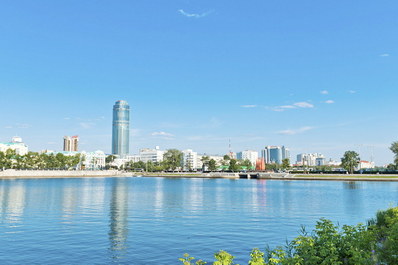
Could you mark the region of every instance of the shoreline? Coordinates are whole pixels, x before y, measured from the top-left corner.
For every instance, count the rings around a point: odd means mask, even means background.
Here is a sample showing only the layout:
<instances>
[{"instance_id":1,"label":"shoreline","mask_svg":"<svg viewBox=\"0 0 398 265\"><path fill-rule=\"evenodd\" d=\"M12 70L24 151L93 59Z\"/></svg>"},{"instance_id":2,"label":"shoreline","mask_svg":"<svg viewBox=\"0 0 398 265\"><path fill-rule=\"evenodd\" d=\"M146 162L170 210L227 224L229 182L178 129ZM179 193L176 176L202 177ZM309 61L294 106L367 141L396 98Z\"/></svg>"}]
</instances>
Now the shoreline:
<instances>
[{"instance_id":1,"label":"shoreline","mask_svg":"<svg viewBox=\"0 0 398 265\"><path fill-rule=\"evenodd\" d=\"M71 178L112 177L153 177L176 178L197 178L220 179L247 179L270 180L311 180L334 181L388 181L393 182L398 181L398 175L374 175L370 174L356 175L343 174L335 175L313 174L303 175L296 174L298 175L283 173L255 173L257 172L239 173L218 172L210 173L185 173L181 172L171 173L158 173L160 174L149 173L127 172L115 170L77 171L55 170L6 170L4 171L0 171L0 180L7 179L28 179Z\"/></svg>"}]
</instances>

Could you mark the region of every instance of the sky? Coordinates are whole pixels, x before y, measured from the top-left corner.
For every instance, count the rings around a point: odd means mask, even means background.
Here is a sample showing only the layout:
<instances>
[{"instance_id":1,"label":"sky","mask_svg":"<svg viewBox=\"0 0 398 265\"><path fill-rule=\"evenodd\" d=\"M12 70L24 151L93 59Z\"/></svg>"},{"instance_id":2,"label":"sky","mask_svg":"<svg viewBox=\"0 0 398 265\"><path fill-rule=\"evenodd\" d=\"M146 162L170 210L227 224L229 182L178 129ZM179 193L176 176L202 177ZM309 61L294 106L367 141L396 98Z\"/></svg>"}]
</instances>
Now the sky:
<instances>
[{"instance_id":1,"label":"sky","mask_svg":"<svg viewBox=\"0 0 398 265\"><path fill-rule=\"evenodd\" d=\"M396 120L398 91L398 4L396 0L363 1L275 0L230 1L222 0L85 0L2 0L0 5L0 142L6 142L16 135L21 136L31 150L62 150L63 135L80 135L80 150L111 152L112 105L118 100L127 100L131 108L131 126L130 153L137 154L140 148L154 147L188 149L207 154L226 154L230 140L233 152L250 149L259 151L266 145L285 145L291 149L293 163L297 153L322 153L328 158L339 160L347 150L357 151L364 160L374 160L378 166L393 162L393 155L389 148L392 142L398 141L398 124Z\"/></svg>"}]
</instances>

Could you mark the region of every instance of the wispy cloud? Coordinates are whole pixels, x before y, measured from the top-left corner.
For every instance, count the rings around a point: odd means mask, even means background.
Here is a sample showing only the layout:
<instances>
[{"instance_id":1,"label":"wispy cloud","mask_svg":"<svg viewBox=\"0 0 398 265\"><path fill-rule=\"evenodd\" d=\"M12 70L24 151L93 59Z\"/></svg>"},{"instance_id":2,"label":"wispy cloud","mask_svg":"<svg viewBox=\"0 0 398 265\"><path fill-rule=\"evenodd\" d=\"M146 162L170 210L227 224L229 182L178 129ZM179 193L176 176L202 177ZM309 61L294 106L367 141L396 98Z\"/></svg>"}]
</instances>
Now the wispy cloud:
<instances>
[{"instance_id":1,"label":"wispy cloud","mask_svg":"<svg viewBox=\"0 0 398 265\"><path fill-rule=\"evenodd\" d=\"M320 93L324 95L330 94L329 93L329 91L325 90L322 90Z\"/></svg>"},{"instance_id":2,"label":"wispy cloud","mask_svg":"<svg viewBox=\"0 0 398 265\"><path fill-rule=\"evenodd\" d=\"M95 123L89 122L80 122L79 125L84 129L90 129L94 127L95 125Z\"/></svg>"},{"instance_id":3,"label":"wispy cloud","mask_svg":"<svg viewBox=\"0 0 398 265\"><path fill-rule=\"evenodd\" d=\"M379 55L381 56L379 57L388 57L391 55L388 53L384 53Z\"/></svg>"},{"instance_id":4,"label":"wispy cloud","mask_svg":"<svg viewBox=\"0 0 398 265\"><path fill-rule=\"evenodd\" d=\"M306 132L315 128L308 126L305 127L302 127L298 129L290 129L279 131L278 134L285 135L294 135Z\"/></svg>"},{"instance_id":5,"label":"wispy cloud","mask_svg":"<svg viewBox=\"0 0 398 265\"><path fill-rule=\"evenodd\" d=\"M13 127L14 126L8 125L3 128L8 129L12 129Z\"/></svg>"},{"instance_id":6,"label":"wispy cloud","mask_svg":"<svg viewBox=\"0 0 398 265\"><path fill-rule=\"evenodd\" d=\"M207 16L214 12L214 10L210 10L203 13L189 13L183 10L184 9L179 9L178 12L182 15L186 17L193 18L202 18Z\"/></svg>"},{"instance_id":7,"label":"wispy cloud","mask_svg":"<svg viewBox=\"0 0 398 265\"><path fill-rule=\"evenodd\" d=\"M255 108L258 106L256 105L241 105L242 108Z\"/></svg>"},{"instance_id":8,"label":"wispy cloud","mask_svg":"<svg viewBox=\"0 0 398 265\"><path fill-rule=\"evenodd\" d=\"M308 108L314 108L314 105L308 102L297 102L291 105L285 105L273 107L270 109L277 112L281 112L290 109Z\"/></svg>"},{"instance_id":9,"label":"wispy cloud","mask_svg":"<svg viewBox=\"0 0 398 265\"><path fill-rule=\"evenodd\" d=\"M349 90L348 93L353 94L357 93L357 91L353 90Z\"/></svg>"},{"instance_id":10,"label":"wispy cloud","mask_svg":"<svg viewBox=\"0 0 398 265\"><path fill-rule=\"evenodd\" d=\"M333 100L328 100L323 103L329 104L333 104L336 102Z\"/></svg>"},{"instance_id":11,"label":"wispy cloud","mask_svg":"<svg viewBox=\"0 0 398 265\"><path fill-rule=\"evenodd\" d=\"M158 131L160 132L154 132L151 134L152 136L159 137L166 140L172 140L174 139L174 135L173 134L162 131Z\"/></svg>"}]
</instances>

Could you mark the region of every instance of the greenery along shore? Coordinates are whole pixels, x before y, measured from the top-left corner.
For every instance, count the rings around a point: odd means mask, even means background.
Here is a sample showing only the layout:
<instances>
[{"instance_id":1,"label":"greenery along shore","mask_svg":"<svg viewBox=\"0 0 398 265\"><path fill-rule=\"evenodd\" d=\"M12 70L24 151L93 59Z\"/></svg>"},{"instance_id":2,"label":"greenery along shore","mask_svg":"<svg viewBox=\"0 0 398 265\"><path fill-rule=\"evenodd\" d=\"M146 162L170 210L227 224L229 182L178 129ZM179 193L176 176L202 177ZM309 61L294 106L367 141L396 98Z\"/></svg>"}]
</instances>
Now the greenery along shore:
<instances>
[{"instance_id":1,"label":"greenery along shore","mask_svg":"<svg viewBox=\"0 0 398 265\"><path fill-rule=\"evenodd\" d=\"M379 265L383 264L394 265L398 265L398 207L383 211L379 211L374 219L369 220L366 225L360 224L351 226L347 225L340 227L333 224L330 220L324 219L319 220L311 234L307 233L303 227L300 235L292 241L287 243L285 247L277 247L274 249L266 249L264 253L258 249L253 249L250 255L249 265ZM230 265L234 264L234 257L226 251L221 250L214 255L216 260L211 264L216 265ZM183 258L178 259L185 265L202 265L208 263L202 260L196 260L188 254L184 254Z\"/></svg>"}]
</instances>

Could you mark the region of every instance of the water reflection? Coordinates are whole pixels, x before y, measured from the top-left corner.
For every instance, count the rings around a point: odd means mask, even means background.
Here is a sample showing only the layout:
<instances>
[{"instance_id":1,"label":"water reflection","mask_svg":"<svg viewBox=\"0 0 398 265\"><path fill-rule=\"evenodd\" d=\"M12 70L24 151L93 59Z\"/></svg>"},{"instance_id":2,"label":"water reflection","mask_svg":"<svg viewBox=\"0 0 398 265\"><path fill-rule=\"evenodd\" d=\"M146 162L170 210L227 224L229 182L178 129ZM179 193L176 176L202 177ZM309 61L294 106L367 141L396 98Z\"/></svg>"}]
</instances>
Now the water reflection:
<instances>
[{"instance_id":1,"label":"water reflection","mask_svg":"<svg viewBox=\"0 0 398 265\"><path fill-rule=\"evenodd\" d=\"M360 189L361 187L361 183L356 181L346 181L348 182L343 182L343 185L345 189L352 189L350 190Z\"/></svg>"},{"instance_id":2,"label":"water reflection","mask_svg":"<svg viewBox=\"0 0 398 265\"><path fill-rule=\"evenodd\" d=\"M1 219L6 221L10 223L16 223L20 221L23 215L25 206L25 186L23 181L17 181L10 184L12 185L5 185L1 187L0 194L0 201L1 199L0 207Z\"/></svg>"},{"instance_id":3,"label":"water reflection","mask_svg":"<svg viewBox=\"0 0 398 265\"><path fill-rule=\"evenodd\" d=\"M116 178L112 180L112 189L110 205L110 214L109 233L110 249L112 253L112 258L115 260L120 260L125 256L127 247L128 227L128 185L127 180L123 179Z\"/></svg>"}]
</instances>

